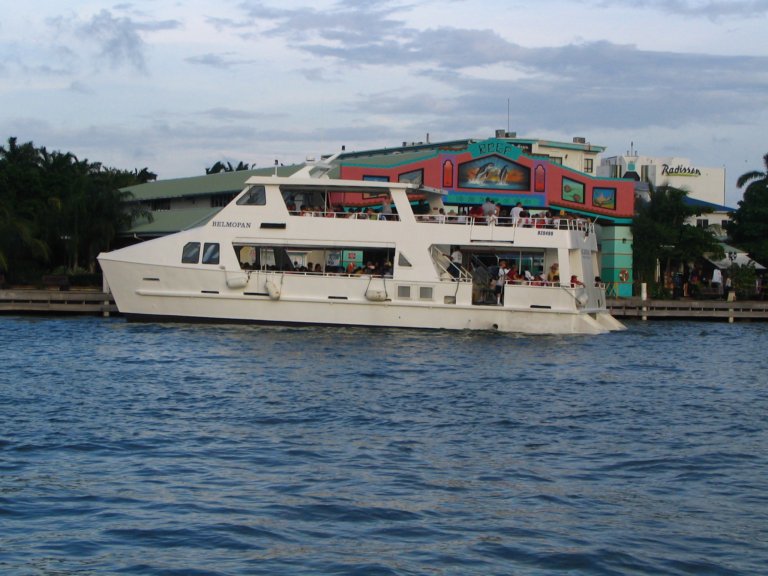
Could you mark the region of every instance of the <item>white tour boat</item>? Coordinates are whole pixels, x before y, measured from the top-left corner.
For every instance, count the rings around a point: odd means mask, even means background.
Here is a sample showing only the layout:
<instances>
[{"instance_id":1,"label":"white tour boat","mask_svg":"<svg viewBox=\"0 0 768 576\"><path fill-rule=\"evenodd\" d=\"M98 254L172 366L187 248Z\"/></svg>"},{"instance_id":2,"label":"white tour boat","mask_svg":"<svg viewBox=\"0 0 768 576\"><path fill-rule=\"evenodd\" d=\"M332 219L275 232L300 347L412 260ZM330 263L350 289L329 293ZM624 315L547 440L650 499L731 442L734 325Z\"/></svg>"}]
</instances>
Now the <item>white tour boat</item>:
<instances>
[{"instance_id":1,"label":"white tour boat","mask_svg":"<svg viewBox=\"0 0 768 576\"><path fill-rule=\"evenodd\" d=\"M599 280L597 242L593 223L585 219L539 217L511 219L475 218L445 210L441 191L403 183L340 180L311 177L309 168L292 177L250 177L244 190L205 225L98 255L98 259L120 312L131 320L170 320L488 330L529 333L600 333L624 328L606 309L605 289ZM509 275L498 281L501 261L517 267L520 277Z\"/></svg>"}]
</instances>

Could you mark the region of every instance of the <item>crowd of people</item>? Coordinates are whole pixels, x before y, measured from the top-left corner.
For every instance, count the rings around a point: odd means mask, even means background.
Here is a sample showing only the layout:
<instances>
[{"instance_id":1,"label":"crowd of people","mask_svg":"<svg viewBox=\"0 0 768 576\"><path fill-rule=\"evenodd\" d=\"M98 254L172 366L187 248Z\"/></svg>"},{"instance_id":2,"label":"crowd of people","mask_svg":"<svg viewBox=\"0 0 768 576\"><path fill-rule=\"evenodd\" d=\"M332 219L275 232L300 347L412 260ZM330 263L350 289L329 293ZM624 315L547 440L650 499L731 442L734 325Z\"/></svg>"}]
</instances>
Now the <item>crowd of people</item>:
<instances>
[{"instance_id":1,"label":"crowd of people","mask_svg":"<svg viewBox=\"0 0 768 576\"><path fill-rule=\"evenodd\" d=\"M573 227L572 220L586 225L586 221L561 211L557 216L548 210L533 214L518 202L513 208L508 209L486 197L484 204L447 209L441 206L431 206L422 199L413 204L413 211L418 221L426 222L464 224L470 223L482 225L515 226L534 228L567 229ZM354 207L333 206L326 208L319 206L288 204L289 213L296 216L377 220L400 220L397 211L389 199L384 199L380 206Z\"/></svg>"},{"instance_id":2,"label":"crowd of people","mask_svg":"<svg viewBox=\"0 0 768 576\"><path fill-rule=\"evenodd\" d=\"M492 272L490 283L496 298L496 303L502 306L504 295L504 286L508 284L523 284L531 286L562 286L559 273L559 266L556 262L551 265L548 273L545 274L543 270L535 272L531 272L529 268L524 268L521 272L516 264L509 265L506 260L500 260L498 270ZM570 280L567 284L572 288L583 287L584 283L579 279L577 275L571 275Z\"/></svg>"}]
</instances>

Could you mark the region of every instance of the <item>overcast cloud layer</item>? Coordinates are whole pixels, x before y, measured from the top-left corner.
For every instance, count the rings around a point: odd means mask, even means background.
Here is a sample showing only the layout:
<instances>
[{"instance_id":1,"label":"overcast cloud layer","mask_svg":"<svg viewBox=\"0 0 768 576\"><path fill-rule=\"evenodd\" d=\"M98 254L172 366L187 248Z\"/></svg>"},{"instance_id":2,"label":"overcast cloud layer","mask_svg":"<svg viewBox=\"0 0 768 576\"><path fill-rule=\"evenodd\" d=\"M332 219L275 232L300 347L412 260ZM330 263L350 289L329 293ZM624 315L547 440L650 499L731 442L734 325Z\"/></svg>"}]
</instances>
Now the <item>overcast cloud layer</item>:
<instances>
[{"instance_id":1,"label":"overcast cloud layer","mask_svg":"<svg viewBox=\"0 0 768 576\"><path fill-rule=\"evenodd\" d=\"M114 4L76 0L66 3L49 0L36 2L34 11L22 2L6 6L0 27L0 138L14 137L120 168L149 168L163 178L196 175L218 160L270 166L337 151L397 146L402 142L492 136L496 128L509 128L520 136L569 140L578 135L607 148L606 156L625 153L632 142L642 155L687 157L694 166L726 166L728 203L733 204L740 196L734 181L739 174L762 166L761 156L768 151L768 80L768 0L541 0L534 2L499 0L386 1L382 0L252 1L140 1Z\"/></svg>"}]
</instances>

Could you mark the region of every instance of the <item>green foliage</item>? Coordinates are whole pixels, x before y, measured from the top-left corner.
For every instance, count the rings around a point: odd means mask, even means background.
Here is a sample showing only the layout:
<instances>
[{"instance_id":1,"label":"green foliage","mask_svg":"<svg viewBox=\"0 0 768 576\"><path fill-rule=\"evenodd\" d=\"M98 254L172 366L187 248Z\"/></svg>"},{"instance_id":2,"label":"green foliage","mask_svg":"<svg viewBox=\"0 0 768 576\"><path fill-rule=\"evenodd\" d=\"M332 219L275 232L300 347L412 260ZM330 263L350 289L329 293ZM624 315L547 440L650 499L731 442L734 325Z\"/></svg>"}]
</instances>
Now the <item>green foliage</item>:
<instances>
[{"instance_id":1,"label":"green foliage","mask_svg":"<svg viewBox=\"0 0 768 576\"><path fill-rule=\"evenodd\" d=\"M635 267L635 278L640 281L649 283L655 280L656 262L660 262L664 270L674 270L681 264L697 260L705 253L710 253L717 257L723 257L723 249L710 231L684 223L689 217L700 213L701 209L685 205L686 191L668 186L663 186L655 189L651 188L649 202L638 206L636 215L632 226L633 238L633 256Z\"/></svg>"},{"instance_id":2,"label":"green foliage","mask_svg":"<svg viewBox=\"0 0 768 576\"><path fill-rule=\"evenodd\" d=\"M251 165L240 161L235 168L229 161L225 165L222 161L217 161L212 167L204 169L206 174L216 174L222 172L230 172L247 170L251 169Z\"/></svg>"},{"instance_id":3,"label":"green foliage","mask_svg":"<svg viewBox=\"0 0 768 576\"><path fill-rule=\"evenodd\" d=\"M138 209L126 209L125 201L131 196L118 189L157 178L146 169L127 171L103 167L99 162L93 163L79 159L71 153L50 152L44 147L38 148L31 142L20 144L12 136L6 146L0 146L0 270L8 271L15 279L25 278L30 271L42 272L63 268L69 271L86 268L93 273L95 269L95 258L100 251L109 248L117 233L130 227L137 216Z\"/></svg>"},{"instance_id":4,"label":"green foliage","mask_svg":"<svg viewBox=\"0 0 768 576\"><path fill-rule=\"evenodd\" d=\"M744 265L734 264L729 268L728 273L731 279L733 289L736 293L737 298L742 299L748 299L755 296L757 274L753 262Z\"/></svg>"},{"instance_id":5,"label":"green foliage","mask_svg":"<svg viewBox=\"0 0 768 576\"><path fill-rule=\"evenodd\" d=\"M727 228L733 242L746 250L753 259L764 264L768 263L768 153L762 157L767 171L763 172L753 170L741 175L737 180L737 185L740 189L746 185L742 200L738 202L738 209L730 215L732 219Z\"/></svg>"}]
</instances>

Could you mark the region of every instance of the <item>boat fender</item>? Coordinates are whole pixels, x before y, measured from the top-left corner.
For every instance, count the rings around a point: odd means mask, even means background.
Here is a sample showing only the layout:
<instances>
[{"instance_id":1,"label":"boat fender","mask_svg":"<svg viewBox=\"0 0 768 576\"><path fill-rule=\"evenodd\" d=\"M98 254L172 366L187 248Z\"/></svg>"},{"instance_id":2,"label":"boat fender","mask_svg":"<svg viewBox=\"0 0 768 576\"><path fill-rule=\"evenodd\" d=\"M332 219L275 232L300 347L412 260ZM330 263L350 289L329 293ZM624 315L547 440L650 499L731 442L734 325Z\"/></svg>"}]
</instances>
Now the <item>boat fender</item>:
<instances>
[{"instance_id":1,"label":"boat fender","mask_svg":"<svg viewBox=\"0 0 768 576\"><path fill-rule=\"evenodd\" d=\"M281 296L280 289L275 283L275 282L271 280L266 280L265 287L267 292L270 299L274 300L278 300Z\"/></svg>"},{"instance_id":2,"label":"boat fender","mask_svg":"<svg viewBox=\"0 0 768 576\"><path fill-rule=\"evenodd\" d=\"M619 273L619 280L622 282L627 282L629 279L629 273L627 269L621 269Z\"/></svg>"},{"instance_id":3,"label":"boat fender","mask_svg":"<svg viewBox=\"0 0 768 576\"><path fill-rule=\"evenodd\" d=\"M228 276L226 282L227 286L232 289L238 289L243 288L247 285L248 281L247 275L243 274L236 274L238 275Z\"/></svg>"},{"instance_id":4,"label":"boat fender","mask_svg":"<svg viewBox=\"0 0 768 576\"><path fill-rule=\"evenodd\" d=\"M383 290L367 290L365 294L366 299L370 301L379 302L384 302L387 298L387 293Z\"/></svg>"}]
</instances>

